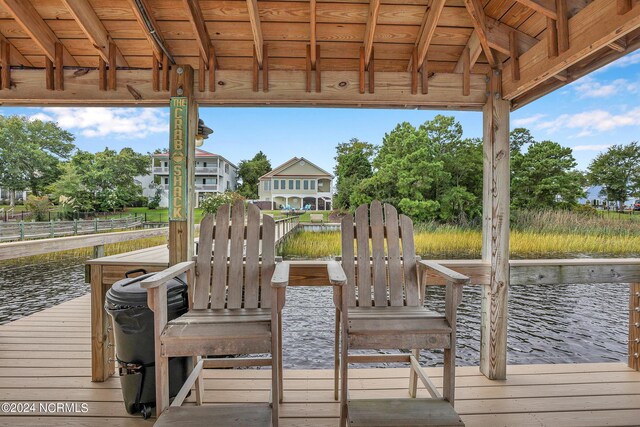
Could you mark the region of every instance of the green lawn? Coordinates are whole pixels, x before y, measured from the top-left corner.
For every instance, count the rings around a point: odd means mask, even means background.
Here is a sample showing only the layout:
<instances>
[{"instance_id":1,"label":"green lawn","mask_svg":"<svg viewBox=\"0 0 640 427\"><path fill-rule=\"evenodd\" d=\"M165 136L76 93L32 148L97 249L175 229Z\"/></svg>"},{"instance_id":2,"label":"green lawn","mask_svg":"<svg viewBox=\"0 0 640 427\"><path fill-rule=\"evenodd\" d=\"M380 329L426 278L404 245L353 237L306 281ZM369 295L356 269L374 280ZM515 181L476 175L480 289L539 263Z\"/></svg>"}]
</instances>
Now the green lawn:
<instances>
[{"instance_id":1,"label":"green lawn","mask_svg":"<svg viewBox=\"0 0 640 427\"><path fill-rule=\"evenodd\" d=\"M614 211L598 211L598 213L602 215L606 218L613 219L627 220L631 220L640 221L640 211L635 211L627 210L622 213Z\"/></svg>"}]
</instances>

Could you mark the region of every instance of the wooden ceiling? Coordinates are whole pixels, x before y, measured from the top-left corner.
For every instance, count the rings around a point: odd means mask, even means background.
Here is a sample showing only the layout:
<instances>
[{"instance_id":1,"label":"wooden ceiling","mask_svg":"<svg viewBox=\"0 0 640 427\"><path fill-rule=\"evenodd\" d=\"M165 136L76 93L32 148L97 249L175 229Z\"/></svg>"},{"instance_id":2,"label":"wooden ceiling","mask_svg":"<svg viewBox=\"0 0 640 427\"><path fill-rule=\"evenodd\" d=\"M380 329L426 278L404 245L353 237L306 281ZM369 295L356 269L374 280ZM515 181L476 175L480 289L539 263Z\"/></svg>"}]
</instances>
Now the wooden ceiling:
<instances>
[{"instance_id":1,"label":"wooden ceiling","mask_svg":"<svg viewBox=\"0 0 640 427\"><path fill-rule=\"evenodd\" d=\"M0 0L0 25L3 77L0 101L6 104L77 103L164 104L168 98L168 71L172 62L191 65L196 71L202 104L344 105L349 106L480 109L485 100L485 76L500 68L504 97L518 107L638 47L638 0L279 0ZM143 19L145 11L159 38L155 41ZM606 26L601 35L584 27L585 23Z\"/></svg>"}]
</instances>

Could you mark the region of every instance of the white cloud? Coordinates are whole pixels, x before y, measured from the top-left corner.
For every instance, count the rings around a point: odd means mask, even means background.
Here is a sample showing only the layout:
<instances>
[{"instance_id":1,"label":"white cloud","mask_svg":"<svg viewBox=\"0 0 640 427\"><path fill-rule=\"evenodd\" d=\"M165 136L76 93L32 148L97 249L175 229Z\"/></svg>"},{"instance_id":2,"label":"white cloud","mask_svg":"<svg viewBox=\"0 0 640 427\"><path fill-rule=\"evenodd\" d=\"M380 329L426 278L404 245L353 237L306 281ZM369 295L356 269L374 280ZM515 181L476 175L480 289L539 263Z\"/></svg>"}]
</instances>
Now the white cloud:
<instances>
[{"instance_id":1,"label":"white cloud","mask_svg":"<svg viewBox=\"0 0 640 427\"><path fill-rule=\"evenodd\" d=\"M563 129L572 129L578 131L578 136L585 136L590 135L595 132L603 132L612 130L617 128L631 126L640 126L640 108L636 108L619 114L615 114L607 111L598 109L572 114L563 114L552 120L544 122L540 122L535 126L539 129L542 129L553 132Z\"/></svg>"},{"instance_id":2,"label":"white cloud","mask_svg":"<svg viewBox=\"0 0 640 427\"><path fill-rule=\"evenodd\" d=\"M593 144L591 145L579 145L572 147L573 151L603 151L611 147L611 144Z\"/></svg>"},{"instance_id":3,"label":"white cloud","mask_svg":"<svg viewBox=\"0 0 640 427\"><path fill-rule=\"evenodd\" d=\"M147 108L117 108L95 107L48 107L37 113L30 116L31 119L49 120L57 122L60 127L71 131L75 131L86 137L99 137L114 136L119 138L134 139L145 137L149 134L167 132L169 128L167 113L159 109Z\"/></svg>"},{"instance_id":4,"label":"white cloud","mask_svg":"<svg viewBox=\"0 0 640 427\"><path fill-rule=\"evenodd\" d=\"M572 85L573 89L577 92L580 98L602 98L611 96L620 93L624 94L637 93L640 89L640 84L630 82L625 79L617 79L610 82L602 83L590 77L586 77L578 81Z\"/></svg>"},{"instance_id":5,"label":"white cloud","mask_svg":"<svg viewBox=\"0 0 640 427\"><path fill-rule=\"evenodd\" d=\"M548 115L544 114L535 114L535 115L527 117L516 119L515 118L512 122L515 127L528 126L540 121L542 119Z\"/></svg>"}]
</instances>

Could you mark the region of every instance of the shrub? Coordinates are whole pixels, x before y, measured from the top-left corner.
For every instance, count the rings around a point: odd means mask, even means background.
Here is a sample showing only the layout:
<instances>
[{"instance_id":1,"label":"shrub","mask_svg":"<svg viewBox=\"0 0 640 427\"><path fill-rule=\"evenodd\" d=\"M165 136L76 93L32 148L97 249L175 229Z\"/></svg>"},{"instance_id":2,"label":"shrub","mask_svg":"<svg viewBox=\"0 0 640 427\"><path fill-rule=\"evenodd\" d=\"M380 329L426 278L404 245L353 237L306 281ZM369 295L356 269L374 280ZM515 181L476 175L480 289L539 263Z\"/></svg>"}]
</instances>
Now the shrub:
<instances>
[{"instance_id":1,"label":"shrub","mask_svg":"<svg viewBox=\"0 0 640 427\"><path fill-rule=\"evenodd\" d=\"M148 200L147 206L150 210L154 210L158 208L160 204L161 200L162 189L158 187L155 192L154 196Z\"/></svg>"},{"instance_id":2,"label":"shrub","mask_svg":"<svg viewBox=\"0 0 640 427\"><path fill-rule=\"evenodd\" d=\"M52 204L48 197L49 196L38 197L33 195L29 195L25 204L26 209L33 213L33 218L37 221L44 221L47 217L49 210L52 206Z\"/></svg>"},{"instance_id":3,"label":"shrub","mask_svg":"<svg viewBox=\"0 0 640 427\"><path fill-rule=\"evenodd\" d=\"M235 192L226 192L212 195L207 197L201 201L200 206L203 211L203 215L211 214L215 214L218 208L224 204L233 204L237 200L246 200L243 196Z\"/></svg>"}]
</instances>

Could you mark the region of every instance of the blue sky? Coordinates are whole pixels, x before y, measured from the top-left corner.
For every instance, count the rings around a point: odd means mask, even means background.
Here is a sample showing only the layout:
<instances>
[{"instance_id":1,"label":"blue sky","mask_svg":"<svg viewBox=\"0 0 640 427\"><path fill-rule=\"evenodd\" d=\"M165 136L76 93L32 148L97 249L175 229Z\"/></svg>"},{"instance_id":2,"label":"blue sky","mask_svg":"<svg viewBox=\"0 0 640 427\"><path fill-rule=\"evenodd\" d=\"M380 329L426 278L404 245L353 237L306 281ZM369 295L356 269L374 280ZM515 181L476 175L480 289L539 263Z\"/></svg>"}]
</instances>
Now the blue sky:
<instances>
[{"instance_id":1,"label":"blue sky","mask_svg":"<svg viewBox=\"0 0 640 427\"><path fill-rule=\"evenodd\" d=\"M407 121L417 126L439 114L454 115L462 124L466 137L480 137L482 133L482 115L476 112L359 109L225 108L200 108L201 118L215 131L202 148L224 156L234 163L252 157L259 149L266 153L274 167L294 156L303 156L331 172L334 164L335 146L354 137L379 145L385 133L393 129L398 122ZM511 117L511 128L521 126L529 128L537 140L550 139L573 149L579 169L585 169L593 158L612 144L623 144L640 138L640 51L631 54L606 67L514 112ZM83 150L98 151L106 147L117 149L128 146L142 153L168 146L168 109L118 108L15 108L1 107L1 115L19 114L56 121L76 136L76 145Z\"/></svg>"}]
</instances>

